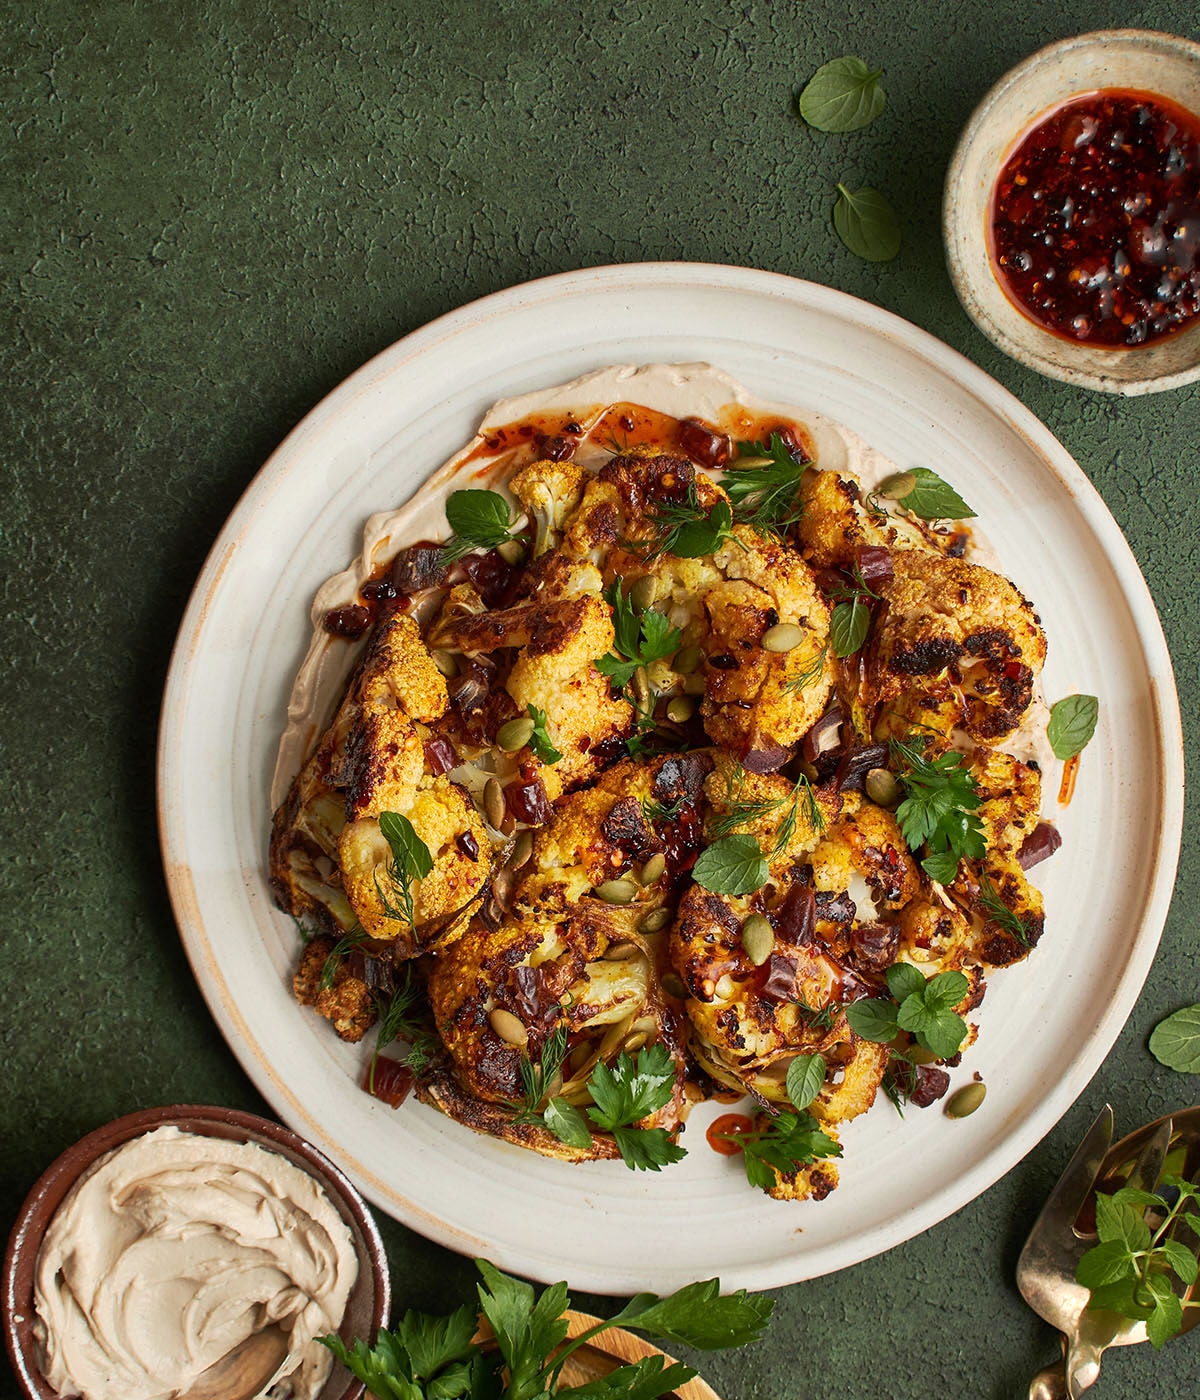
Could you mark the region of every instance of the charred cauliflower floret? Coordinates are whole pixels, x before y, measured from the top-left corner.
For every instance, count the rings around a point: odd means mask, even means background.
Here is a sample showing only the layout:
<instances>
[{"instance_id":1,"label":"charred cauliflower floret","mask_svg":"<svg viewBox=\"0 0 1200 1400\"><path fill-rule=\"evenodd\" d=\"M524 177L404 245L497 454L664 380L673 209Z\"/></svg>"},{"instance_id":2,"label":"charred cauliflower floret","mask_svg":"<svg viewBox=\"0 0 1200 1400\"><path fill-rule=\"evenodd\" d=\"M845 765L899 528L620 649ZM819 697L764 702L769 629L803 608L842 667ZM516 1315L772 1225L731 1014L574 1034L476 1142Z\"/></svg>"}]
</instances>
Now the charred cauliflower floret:
<instances>
[{"instance_id":1,"label":"charred cauliflower floret","mask_svg":"<svg viewBox=\"0 0 1200 1400\"><path fill-rule=\"evenodd\" d=\"M865 546L891 544L891 533L862 507L860 483L852 475L825 470L808 470L802 478L798 497L804 509L791 532L805 560L817 569L848 568L855 563L858 550Z\"/></svg>"},{"instance_id":2,"label":"charred cauliflower floret","mask_svg":"<svg viewBox=\"0 0 1200 1400\"><path fill-rule=\"evenodd\" d=\"M340 1039L350 1042L360 1041L376 1019L375 1005L366 981L351 972L344 957L339 956L335 941L327 935L318 935L306 943L292 985L296 999L330 1021Z\"/></svg>"},{"instance_id":3,"label":"charred cauliflower floret","mask_svg":"<svg viewBox=\"0 0 1200 1400\"><path fill-rule=\"evenodd\" d=\"M877 586L881 600L867 656L867 698L878 714L877 737L898 737L916 722L928 726L931 712L925 702L931 698L944 717L982 743L995 743L1016 729L1032 698L1034 681L1045 659L1045 638L1032 607L1008 580L981 566L924 551L904 550L893 552L893 577Z\"/></svg>"},{"instance_id":4,"label":"charred cauliflower floret","mask_svg":"<svg viewBox=\"0 0 1200 1400\"><path fill-rule=\"evenodd\" d=\"M409 881L414 917L409 923L403 887L390 846L376 816L365 816L345 826L339 841L339 861L343 885L363 929L371 937L392 942L395 956L414 956L436 941L445 942L460 933L487 877L489 844L484 824L466 792L441 775L415 793L399 814L407 817L433 861L429 875Z\"/></svg>"},{"instance_id":5,"label":"charred cauliflower floret","mask_svg":"<svg viewBox=\"0 0 1200 1400\"><path fill-rule=\"evenodd\" d=\"M509 488L534 523L535 532L533 550L536 559L558 544L566 519L577 508L588 476L574 461L537 460L517 472L509 482Z\"/></svg>"},{"instance_id":6,"label":"charred cauliflower floret","mask_svg":"<svg viewBox=\"0 0 1200 1400\"><path fill-rule=\"evenodd\" d=\"M509 648L518 649L504 685L517 715L535 707L546 714L549 740L562 756L558 761L538 767L550 798L593 777L603 764L604 746L629 734L634 720L629 702L611 697L609 683L595 668L594 661L609 652L614 636L609 608L601 597L583 592L577 596L535 600L506 609L441 617L430 631L430 645L466 654L490 653Z\"/></svg>"},{"instance_id":7,"label":"charred cauliflower floret","mask_svg":"<svg viewBox=\"0 0 1200 1400\"><path fill-rule=\"evenodd\" d=\"M546 1083L546 1094L583 1109L592 1102L588 1080L597 1063L611 1064L621 1054L660 1042L667 1048L676 1067L676 1085L670 1101L637 1125L674 1130L680 1123L684 1062L676 1021L659 984L655 956L638 935L632 911L585 898L562 920L508 920L492 931L477 920L467 935L435 961L428 982L434 1016L452 1060L455 1084L443 1081L432 1090L439 1103L465 1122L573 1161L616 1155L612 1142L597 1130L589 1147L568 1147L519 1110L545 1108L544 1103L528 1105L524 1065L540 1062L550 1037L557 1032L566 1036L566 1054L556 1081Z\"/></svg>"}]
</instances>

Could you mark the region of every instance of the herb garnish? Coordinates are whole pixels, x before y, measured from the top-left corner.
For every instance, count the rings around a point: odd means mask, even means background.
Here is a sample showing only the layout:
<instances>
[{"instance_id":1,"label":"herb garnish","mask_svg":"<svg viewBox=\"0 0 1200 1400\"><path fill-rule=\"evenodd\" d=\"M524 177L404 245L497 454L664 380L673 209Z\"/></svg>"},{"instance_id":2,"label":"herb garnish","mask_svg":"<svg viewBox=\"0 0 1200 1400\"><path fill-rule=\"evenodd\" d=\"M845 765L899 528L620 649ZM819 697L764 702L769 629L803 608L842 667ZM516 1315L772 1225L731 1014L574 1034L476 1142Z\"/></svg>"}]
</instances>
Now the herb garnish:
<instances>
[{"instance_id":1,"label":"herb garnish","mask_svg":"<svg viewBox=\"0 0 1200 1400\"><path fill-rule=\"evenodd\" d=\"M719 500L707 510L700 504L694 480L689 480L683 501L655 501L649 520L655 532L650 540L634 545L649 561L667 552L681 558L697 558L711 555L726 541L738 542L733 532L733 508L727 500Z\"/></svg>"},{"instance_id":2,"label":"herb garnish","mask_svg":"<svg viewBox=\"0 0 1200 1400\"><path fill-rule=\"evenodd\" d=\"M846 658L860 650L866 639L871 617L868 599L877 599L879 595L874 592L866 582L861 567L856 564L852 571L852 583L834 589L831 593L836 602L831 614L829 642L838 658Z\"/></svg>"},{"instance_id":3,"label":"herb garnish","mask_svg":"<svg viewBox=\"0 0 1200 1400\"><path fill-rule=\"evenodd\" d=\"M803 506L796 503L796 495L807 464L795 457L782 435L773 432L767 444L746 441L738 442L739 457L727 466L721 483L733 506L734 520L769 535L777 534L802 516Z\"/></svg>"},{"instance_id":4,"label":"herb garnish","mask_svg":"<svg viewBox=\"0 0 1200 1400\"><path fill-rule=\"evenodd\" d=\"M852 1030L863 1039L878 1043L889 1043L903 1030L911 1033L919 1045L942 1060L950 1059L959 1049L968 1032L967 1023L952 1009L966 997L971 983L959 970L947 970L928 980L914 965L897 962L887 969L886 978L891 997L859 1000L846 1006L846 1016Z\"/></svg>"},{"instance_id":5,"label":"herb garnish","mask_svg":"<svg viewBox=\"0 0 1200 1400\"><path fill-rule=\"evenodd\" d=\"M318 1339L380 1400L566 1400L650 1400L671 1394L697 1374L692 1367L656 1356L618 1367L601 1380L563 1388L558 1381L568 1356L604 1331L617 1326L638 1331L655 1340L709 1350L740 1346L760 1339L774 1305L771 1299L742 1291L722 1297L718 1279L694 1283L663 1299L645 1292L634 1296L620 1312L567 1342L569 1297L566 1283L554 1284L538 1296L530 1285L506 1275L485 1260L475 1260L484 1282L478 1287L478 1301L496 1339L494 1351L476 1340L477 1308L467 1304L444 1318L408 1311L393 1331L381 1327L374 1347L359 1339L349 1349L334 1332Z\"/></svg>"},{"instance_id":6,"label":"herb garnish","mask_svg":"<svg viewBox=\"0 0 1200 1400\"><path fill-rule=\"evenodd\" d=\"M669 805L665 805L657 800L644 797L641 803L643 815L648 822L657 823L670 823L678 819L687 803L686 797L681 796Z\"/></svg>"},{"instance_id":7,"label":"herb garnish","mask_svg":"<svg viewBox=\"0 0 1200 1400\"><path fill-rule=\"evenodd\" d=\"M403 1062L418 1076L425 1071L438 1045L437 1039L423 1014L412 1014L424 999L424 990L406 965L402 981L386 1005L377 1006L379 1017L377 1036L368 1071L367 1091L373 1094L377 1064L382 1051L396 1039L403 1038L409 1045Z\"/></svg>"},{"instance_id":8,"label":"herb garnish","mask_svg":"<svg viewBox=\"0 0 1200 1400\"><path fill-rule=\"evenodd\" d=\"M783 687L784 693L793 694L818 682L824 673L830 643L827 639L802 671L788 680Z\"/></svg>"},{"instance_id":9,"label":"herb garnish","mask_svg":"<svg viewBox=\"0 0 1200 1400\"><path fill-rule=\"evenodd\" d=\"M639 615L627 594L623 593L620 579L616 579L603 593L613 610L614 651L595 661L596 668L619 690L625 687L639 668L673 655L679 648L682 633L671 625L665 615L650 608Z\"/></svg>"},{"instance_id":10,"label":"herb garnish","mask_svg":"<svg viewBox=\"0 0 1200 1400\"><path fill-rule=\"evenodd\" d=\"M511 518L509 504L501 494L490 490L471 489L452 492L446 501L445 512L453 536L442 548L439 562L448 563L475 549L492 549L519 536L511 529Z\"/></svg>"},{"instance_id":11,"label":"herb garnish","mask_svg":"<svg viewBox=\"0 0 1200 1400\"><path fill-rule=\"evenodd\" d=\"M845 133L862 128L874 121L884 110L886 98L880 82L883 70L871 70L863 60L852 56L844 56L822 64L799 95L798 110L805 122L819 130L832 133Z\"/></svg>"},{"instance_id":12,"label":"herb garnish","mask_svg":"<svg viewBox=\"0 0 1200 1400\"><path fill-rule=\"evenodd\" d=\"M692 871L694 881L711 892L730 895L740 895L754 892L765 884L769 876L769 868L756 839L750 834L738 834L725 837L708 846L699 856Z\"/></svg>"},{"instance_id":13,"label":"herb garnish","mask_svg":"<svg viewBox=\"0 0 1200 1400\"><path fill-rule=\"evenodd\" d=\"M782 1111L771 1118L762 1128L722 1136L742 1149L745 1172L750 1184L767 1191L776 1184L776 1173L789 1174L819 1158L824 1159L841 1156L841 1145L821 1129L818 1121L805 1111L822 1089L826 1072L826 1061L818 1054L797 1056L789 1067L786 1080L787 1095L795 1111Z\"/></svg>"},{"instance_id":14,"label":"herb garnish","mask_svg":"<svg viewBox=\"0 0 1200 1400\"><path fill-rule=\"evenodd\" d=\"M433 858L428 848L417 834L409 819L398 813L383 811L379 817L379 828L390 848L390 857L385 871L389 887L386 892L375 874L375 886L386 915L390 918L407 922L410 926L415 924L412 883L429 875L433 868ZM398 896L401 905L396 905L393 896Z\"/></svg>"},{"instance_id":15,"label":"herb garnish","mask_svg":"<svg viewBox=\"0 0 1200 1400\"><path fill-rule=\"evenodd\" d=\"M976 812L982 801L975 780L966 767L964 756L952 750L927 760L923 752L927 742L924 736L911 735L905 740L891 740L891 755L904 766L896 775L906 795L895 813L905 840L914 853L924 846L929 853L921 862L922 870L941 884L953 883L961 858L980 859L987 853L981 821Z\"/></svg>"},{"instance_id":16,"label":"herb garnish","mask_svg":"<svg viewBox=\"0 0 1200 1400\"><path fill-rule=\"evenodd\" d=\"M737 830L773 814L786 806L787 810L778 828L775 843L766 855L769 860L785 848L793 837L801 808L809 825L814 831L821 832L825 830L825 820L820 808L811 782L806 775L800 774L789 793L782 796L747 800L742 798L747 772L740 764L731 769L727 782L726 799L729 810L709 823L709 834L715 838L722 838Z\"/></svg>"},{"instance_id":17,"label":"herb garnish","mask_svg":"<svg viewBox=\"0 0 1200 1400\"><path fill-rule=\"evenodd\" d=\"M1149 1049L1159 1062L1179 1072L1200 1074L1200 1003L1182 1008L1166 1018L1156 1026L1149 1039Z\"/></svg>"},{"instance_id":18,"label":"herb garnish","mask_svg":"<svg viewBox=\"0 0 1200 1400\"><path fill-rule=\"evenodd\" d=\"M1072 695L1058 701L1051 708L1047 731L1047 736L1055 756L1061 760L1069 759L1083 750L1093 737L1098 719L1098 698L1090 695Z\"/></svg>"},{"instance_id":19,"label":"herb garnish","mask_svg":"<svg viewBox=\"0 0 1200 1400\"><path fill-rule=\"evenodd\" d=\"M839 183L837 187L839 194L832 213L835 231L848 249L866 260L875 262L891 260L899 254L901 243L900 224L893 207L883 194L869 186L854 192Z\"/></svg>"},{"instance_id":20,"label":"herb garnish","mask_svg":"<svg viewBox=\"0 0 1200 1400\"><path fill-rule=\"evenodd\" d=\"M977 904L993 922L1027 948L1032 946L1027 928L1021 918L1003 902L996 888L988 878L982 877Z\"/></svg>"},{"instance_id":21,"label":"herb garnish","mask_svg":"<svg viewBox=\"0 0 1200 1400\"><path fill-rule=\"evenodd\" d=\"M528 746L539 760L549 766L562 760L562 755L553 744L548 733L546 712L531 703L527 706L529 716L534 720L534 728L528 740Z\"/></svg>"},{"instance_id":22,"label":"herb garnish","mask_svg":"<svg viewBox=\"0 0 1200 1400\"><path fill-rule=\"evenodd\" d=\"M878 495L894 500L910 513L924 520L959 520L975 518L976 514L946 481L929 468L915 467L886 478L877 488Z\"/></svg>"},{"instance_id":23,"label":"herb garnish","mask_svg":"<svg viewBox=\"0 0 1200 1400\"><path fill-rule=\"evenodd\" d=\"M364 944L368 937L364 929L357 925L345 933L336 941L324 960L319 980L319 990L326 991L332 987L338 970L347 955Z\"/></svg>"},{"instance_id":24,"label":"herb garnish","mask_svg":"<svg viewBox=\"0 0 1200 1400\"><path fill-rule=\"evenodd\" d=\"M666 1047L658 1041L630 1055L623 1050L611 1068L599 1061L589 1075L588 1086L595 1105L587 1109L587 1115L598 1128L612 1135L623 1159L631 1170L660 1170L662 1166L681 1160L686 1154L663 1128L638 1129L634 1124L665 1105L674 1093L675 1065Z\"/></svg>"},{"instance_id":25,"label":"herb garnish","mask_svg":"<svg viewBox=\"0 0 1200 1400\"><path fill-rule=\"evenodd\" d=\"M1145 1322L1149 1340L1157 1349L1182 1329L1185 1309L1200 1307L1200 1300L1182 1300L1171 1277L1173 1273L1187 1289L1196 1282L1200 1270L1194 1250L1174 1236L1179 1225L1200 1233L1200 1215L1187 1207L1200 1197L1200 1188L1174 1174L1164 1173L1155 1192L1125 1186L1112 1194L1096 1194L1096 1226L1100 1242L1084 1254L1076 1268L1076 1281L1090 1290L1089 1309L1111 1311L1128 1318Z\"/></svg>"}]
</instances>

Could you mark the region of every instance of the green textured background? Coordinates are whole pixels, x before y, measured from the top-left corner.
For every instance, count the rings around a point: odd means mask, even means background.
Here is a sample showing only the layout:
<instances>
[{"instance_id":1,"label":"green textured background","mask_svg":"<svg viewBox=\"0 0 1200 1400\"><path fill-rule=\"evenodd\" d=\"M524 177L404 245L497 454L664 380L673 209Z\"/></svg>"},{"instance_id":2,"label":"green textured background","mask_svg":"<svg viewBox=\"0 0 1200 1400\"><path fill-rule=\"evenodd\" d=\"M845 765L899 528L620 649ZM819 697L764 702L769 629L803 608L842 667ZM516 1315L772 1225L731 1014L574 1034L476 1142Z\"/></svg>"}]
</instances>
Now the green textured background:
<instances>
[{"instance_id":1,"label":"green textured background","mask_svg":"<svg viewBox=\"0 0 1200 1400\"><path fill-rule=\"evenodd\" d=\"M1002 72L1044 41L1104 25L1131 24L1200 37L1195 3L1055 3L768 3L668 0L583 6L426 0L386 4L62 3L45 0L2 10L6 189L0 226L4 279L2 434L4 787L0 831L3 949L0 1003L0 1221L5 1229L38 1173L73 1139L117 1114L163 1102L213 1102L266 1111L209 1019L178 941L160 869L153 810L156 715L174 632L194 579L219 526L262 461L296 421L363 360L430 318L516 281L583 266L648 258L754 265L836 286L905 316L966 353L1014 391L1065 443L1108 501L1150 581L1175 659L1191 766L1196 760L1199 387L1126 402L1044 381L1003 358L967 322L943 270L938 214L944 167L969 110ZM1124 1129L1197 1098L1196 1083L1157 1066L1144 1042L1164 1013L1200 997L1193 912L1200 895L1200 824L1192 801L1172 916L1146 990L1104 1068L1052 1135L984 1196L922 1237L837 1276L781 1290L770 1338L752 1353L707 1359L705 1372L727 1398L1024 1396L1029 1373L1055 1351L1052 1334L1023 1307L1011 1280L1020 1242L1073 1144L1106 1098ZM822 60L853 52L886 69L887 112L868 132L835 138L805 130L793 111L796 90ZM901 211L906 241L899 259L880 268L855 260L830 234L831 189L836 180L881 186ZM469 1288L471 1265L384 1219L399 1306L447 1307ZM1157 1354L1141 1346L1106 1359L1100 1394L1113 1397L1200 1391L1200 1345L1194 1336ZM720 1248L721 1220L698 1222Z\"/></svg>"}]
</instances>

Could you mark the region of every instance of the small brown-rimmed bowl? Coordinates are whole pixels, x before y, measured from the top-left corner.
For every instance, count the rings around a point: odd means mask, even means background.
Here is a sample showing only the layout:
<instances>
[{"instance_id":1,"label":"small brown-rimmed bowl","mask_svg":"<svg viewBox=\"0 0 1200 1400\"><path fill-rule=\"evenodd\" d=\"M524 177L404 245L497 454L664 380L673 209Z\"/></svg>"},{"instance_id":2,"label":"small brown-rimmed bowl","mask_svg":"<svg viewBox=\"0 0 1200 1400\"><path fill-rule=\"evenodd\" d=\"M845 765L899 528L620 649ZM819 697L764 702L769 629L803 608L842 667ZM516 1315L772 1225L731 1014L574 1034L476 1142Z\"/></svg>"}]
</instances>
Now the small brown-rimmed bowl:
<instances>
[{"instance_id":1,"label":"small brown-rimmed bowl","mask_svg":"<svg viewBox=\"0 0 1200 1400\"><path fill-rule=\"evenodd\" d=\"M187 1105L149 1109L126 1115L88 1134L57 1158L36 1182L17 1217L4 1258L0 1311L6 1348L17 1379L29 1400L62 1400L41 1375L33 1332L33 1291L37 1257L50 1220L80 1176L103 1155L159 1127L174 1126L184 1132L254 1144L279 1154L317 1180L351 1231L360 1269L338 1332L348 1344L358 1337L373 1340L379 1327L387 1322L392 1299L384 1246L374 1221L360 1193L337 1167L300 1137L275 1122L244 1112L219 1107ZM363 1386L336 1363L318 1400L359 1400Z\"/></svg>"},{"instance_id":2,"label":"small brown-rimmed bowl","mask_svg":"<svg viewBox=\"0 0 1200 1400\"><path fill-rule=\"evenodd\" d=\"M1174 388L1200 379L1200 321L1168 337L1140 347L1112 349L1075 342L1047 331L1010 301L996 275L992 257L990 227L993 190L1004 165L1021 139L1051 112L1076 97L1107 88L1156 94L1200 115L1200 44L1169 34L1123 28L1083 34L1046 46L1004 75L982 100L965 126L948 169L943 201L943 232L948 269L962 305L979 329L1008 355L1038 372L1083 387L1131 396Z\"/></svg>"}]
</instances>

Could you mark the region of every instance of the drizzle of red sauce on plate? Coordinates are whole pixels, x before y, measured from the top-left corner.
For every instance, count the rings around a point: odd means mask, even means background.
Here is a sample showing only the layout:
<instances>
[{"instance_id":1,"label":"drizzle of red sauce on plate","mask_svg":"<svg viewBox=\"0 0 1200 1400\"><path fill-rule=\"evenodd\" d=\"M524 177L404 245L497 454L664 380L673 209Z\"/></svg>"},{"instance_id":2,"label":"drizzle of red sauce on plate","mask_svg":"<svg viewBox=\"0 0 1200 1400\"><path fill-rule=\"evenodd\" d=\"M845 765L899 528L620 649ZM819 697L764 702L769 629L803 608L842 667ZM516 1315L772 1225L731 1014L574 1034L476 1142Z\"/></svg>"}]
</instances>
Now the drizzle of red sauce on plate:
<instances>
[{"instance_id":1,"label":"drizzle of red sauce on plate","mask_svg":"<svg viewBox=\"0 0 1200 1400\"><path fill-rule=\"evenodd\" d=\"M1010 300L1037 324L1068 340L1108 348L1133 348L1176 334L1200 316L1200 117L1168 99L1144 92L1110 89L1086 94L1059 107L1030 130L1009 157L997 181L991 208L991 250L999 280Z\"/></svg>"},{"instance_id":2,"label":"drizzle of red sauce on plate","mask_svg":"<svg viewBox=\"0 0 1200 1400\"><path fill-rule=\"evenodd\" d=\"M737 1155L742 1150L736 1138L753 1131L753 1120L744 1114L734 1113L727 1113L718 1116L709 1126L706 1132L706 1138L710 1147L719 1154L729 1156Z\"/></svg>"}]
</instances>

